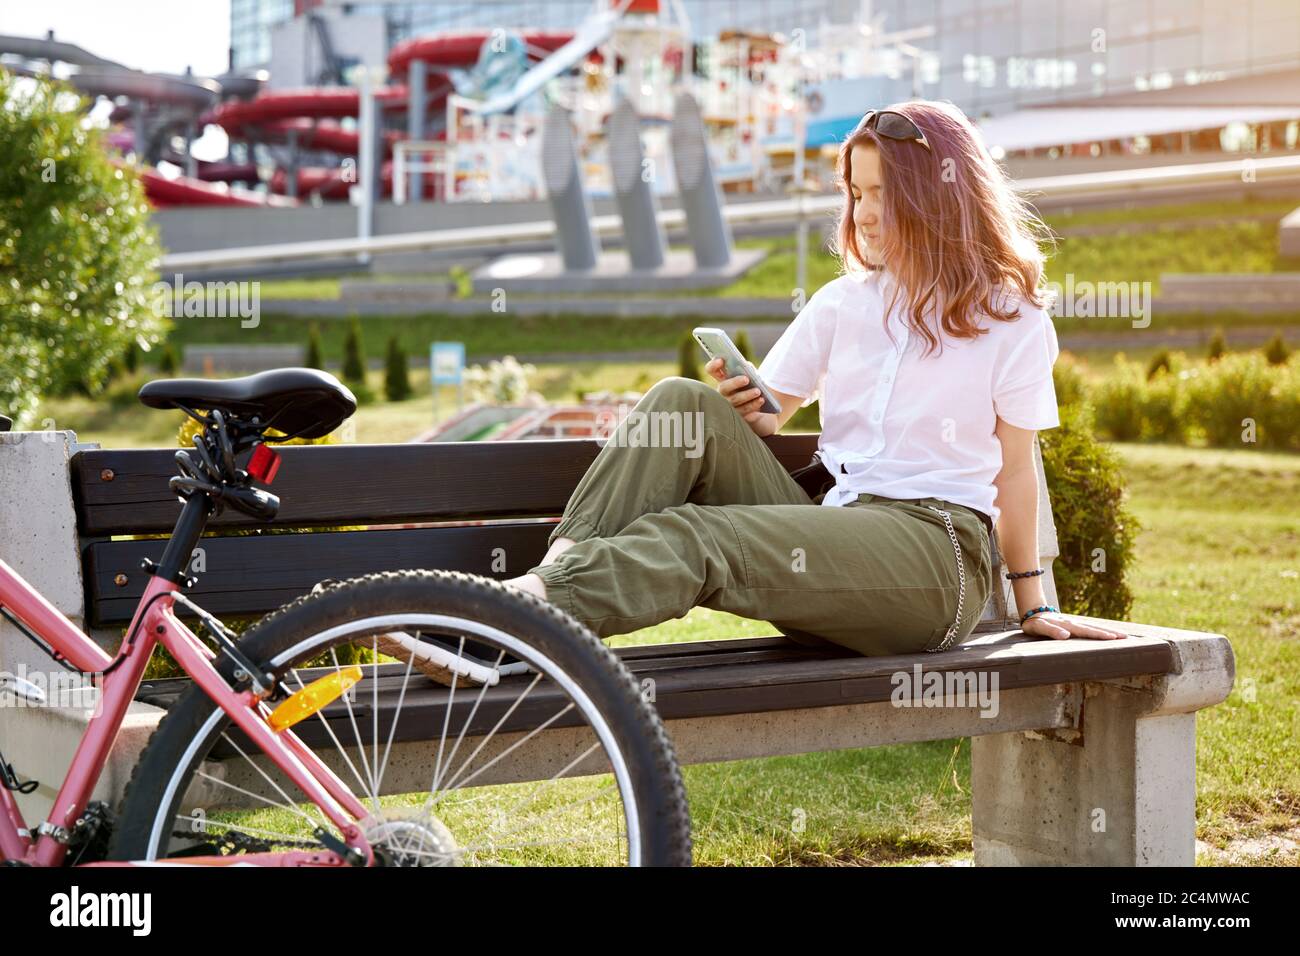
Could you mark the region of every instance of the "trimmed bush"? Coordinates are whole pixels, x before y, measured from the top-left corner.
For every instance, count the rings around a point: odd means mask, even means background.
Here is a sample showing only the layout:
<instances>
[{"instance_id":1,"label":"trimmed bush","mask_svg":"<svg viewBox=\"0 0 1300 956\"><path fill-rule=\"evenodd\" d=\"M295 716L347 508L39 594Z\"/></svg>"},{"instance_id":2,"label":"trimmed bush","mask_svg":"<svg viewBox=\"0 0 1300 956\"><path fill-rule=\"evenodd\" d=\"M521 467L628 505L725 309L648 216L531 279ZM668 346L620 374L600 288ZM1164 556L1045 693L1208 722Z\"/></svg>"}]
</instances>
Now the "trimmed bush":
<instances>
[{"instance_id":1,"label":"trimmed bush","mask_svg":"<svg viewBox=\"0 0 1300 956\"><path fill-rule=\"evenodd\" d=\"M1088 386L1077 361L1071 353L1062 351L1053 367L1053 378L1055 395L1059 405L1072 404L1082 401L1086 397Z\"/></svg>"},{"instance_id":2,"label":"trimmed bush","mask_svg":"<svg viewBox=\"0 0 1300 956\"><path fill-rule=\"evenodd\" d=\"M1279 332L1268 342L1264 349L1264 356L1271 365L1285 365L1290 358L1291 352Z\"/></svg>"},{"instance_id":3,"label":"trimmed bush","mask_svg":"<svg viewBox=\"0 0 1300 956\"><path fill-rule=\"evenodd\" d=\"M411 396L412 390L409 379L409 360L407 354L400 344L396 336L391 336L388 342L386 358L385 395L390 402L403 401Z\"/></svg>"},{"instance_id":4,"label":"trimmed bush","mask_svg":"<svg viewBox=\"0 0 1300 956\"><path fill-rule=\"evenodd\" d=\"M1162 350L1154 355L1148 365L1147 372L1147 379L1150 380L1156 377L1159 373L1170 371L1171 365L1170 355L1168 350Z\"/></svg>"},{"instance_id":5,"label":"trimmed bush","mask_svg":"<svg viewBox=\"0 0 1300 956\"><path fill-rule=\"evenodd\" d=\"M788 421L783 432L821 432L820 404L818 400L810 405L798 408Z\"/></svg>"},{"instance_id":6,"label":"trimmed bush","mask_svg":"<svg viewBox=\"0 0 1300 956\"><path fill-rule=\"evenodd\" d=\"M753 351L749 336L746 330L739 330L734 340L737 349L747 361L753 362Z\"/></svg>"},{"instance_id":7,"label":"trimmed bush","mask_svg":"<svg viewBox=\"0 0 1300 956\"><path fill-rule=\"evenodd\" d=\"M166 343L161 351L159 361L159 372L165 377L176 377L179 367L179 363L174 349L171 343Z\"/></svg>"},{"instance_id":8,"label":"trimmed bush","mask_svg":"<svg viewBox=\"0 0 1300 956\"><path fill-rule=\"evenodd\" d=\"M1093 397L1096 425L1111 439L1119 441L1135 441L1141 437L1143 426L1143 409L1146 397L1146 376L1137 364L1120 355L1116 357L1114 368L1094 390Z\"/></svg>"},{"instance_id":9,"label":"trimmed bush","mask_svg":"<svg viewBox=\"0 0 1300 956\"><path fill-rule=\"evenodd\" d=\"M1218 361L1227 351L1226 341L1222 329L1216 329L1207 347L1207 360L1212 363Z\"/></svg>"},{"instance_id":10,"label":"trimmed bush","mask_svg":"<svg viewBox=\"0 0 1300 956\"><path fill-rule=\"evenodd\" d=\"M1126 578L1138 525L1125 508L1122 470L1115 454L1095 438L1091 410L1083 402L1060 406L1060 426L1040 433L1044 471L1050 494L1060 553L1053 567L1060 607L1064 612L1116 619L1126 618L1133 599Z\"/></svg>"},{"instance_id":11,"label":"trimmed bush","mask_svg":"<svg viewBox=\"0 0 1300 956\"><path fill-rule=\"evenodd\" d=\"M1284 366L1273 366L1258 352L1227 354L1212 366L1192 370L1186 380L1189 416L1203 432L1209 444L1221 447L1238 448L1262 447L1283 450L1296 450L1300 424L1296 417L1298 376L1290 363Z\"/></svg>"},{"instance_id":12,"label":"trimmed bush","mask_svg":"<svg viewBox=\"0 0 1300 956\"><path fill-rule=\"evenodd\" d=\"M354 314L349 321L349 326L344 347L344 358L342 368L342 377L349 383L365 383L365 367L363 337L359 319Z\"/></svg>"},{"instance_id":13,"label":"trimmed bush","mask_svg":"<svg viewBox=\"0 0 1300 956\"><path fill-rule=\"evenodd\" d=\"M1187 439L1186 397L1181 381L1176 374L1169 371L1160 371L1155 377L1146 383L1140 402L1141 426L1141 438L1145 441L1183 443Z\"/></svg>"},{"instance_id":14,"label":"trimmed bush","mask_svg":"<svg viewBox=\"0 0 1300 956\"><path fill-rule=\"evenodd\" d=\"M350 318L349 327L344 346L344 359L342 369L343 379L352 391L359 403L369 403L374 397L368 386L366 379L364 349L361 325L358 317L354 315Z\"/></svg>"},{"instance_id":15,"label":"trimmed bush","mask_svg":"<svg viewBox=\"0 0 1300 956\"><path fill-rule=\"evenodd\" d=\"M1274 385L1270 393L1271 401L1261 412L1259 417L1261 434L1266 447L1283 451L1300 452L1300 362L1293 358L1284 365L1270 367L1273 371Z\"/></svg>"},{"instance_id":16,"label":"trimmed bush","mask_svg":"<svg viewBox=\"0 0 1300 956\"><path fill-rule=\"evenodd\" d=\"M679 341L678 354L678 376L700 381L702 374L699 359L699 345L690 331L685 331Z\"/></svg>"},{"instance_id":17,"label":"trimmed bush","mask_svg":"<svg viewBox=\"0 0 1300 956\"><path fill-rule=\"evenodd\" d=\"M312 322L309 328L307 350L305 360L306 367L324 370L323 350L319 326Z\"/></svg>"}]
</instances>

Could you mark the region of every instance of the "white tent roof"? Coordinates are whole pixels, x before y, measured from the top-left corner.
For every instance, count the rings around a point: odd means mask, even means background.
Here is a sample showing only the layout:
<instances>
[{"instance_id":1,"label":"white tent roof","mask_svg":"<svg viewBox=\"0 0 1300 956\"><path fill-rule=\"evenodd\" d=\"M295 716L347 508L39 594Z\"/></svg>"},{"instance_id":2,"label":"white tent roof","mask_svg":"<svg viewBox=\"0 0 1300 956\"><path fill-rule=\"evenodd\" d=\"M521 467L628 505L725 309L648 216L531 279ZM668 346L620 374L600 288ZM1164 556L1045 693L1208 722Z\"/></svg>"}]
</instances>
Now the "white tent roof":
<instances>
[{"instance_id":1,"label":"white tent roof","mask_svg":"<svg viewBox=\"0 0 1300 956\"><path fill-rule=\"evenodd\" d=\"M981 121L978 125L989 148L999 147L1007 151L1189 131L1222 127L1233 122L1256 123L1300 119L1300 105L1260 107L1065 107L1027 109Z\"/></svg>"}]
</instances>

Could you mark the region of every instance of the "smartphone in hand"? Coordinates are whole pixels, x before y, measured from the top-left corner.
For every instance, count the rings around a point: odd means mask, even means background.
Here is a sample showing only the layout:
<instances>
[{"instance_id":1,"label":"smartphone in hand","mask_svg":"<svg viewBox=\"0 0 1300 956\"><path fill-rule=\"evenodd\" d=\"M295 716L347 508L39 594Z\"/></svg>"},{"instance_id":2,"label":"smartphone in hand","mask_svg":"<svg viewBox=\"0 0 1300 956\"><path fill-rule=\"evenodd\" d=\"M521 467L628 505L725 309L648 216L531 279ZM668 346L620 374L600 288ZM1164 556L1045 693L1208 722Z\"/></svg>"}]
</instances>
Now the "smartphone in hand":
<instances>
[{"instance_id":1,"label":"smartphone in hand","mask_svg":"<svg viewBox=\"0 0 1300 956\"><path fill-rule=\"evenodd\" d=\"M758 410L765 413L779 414L783 409L772 392L760 378L751 364L745 359L729 336L724 330L708 327L698 327L693 330L692 334L710 360L717 358L722 358L728 378L743 375L748 376L751 386L759 389L764 401L763 406Z\"/></svg>"}]
</instances>

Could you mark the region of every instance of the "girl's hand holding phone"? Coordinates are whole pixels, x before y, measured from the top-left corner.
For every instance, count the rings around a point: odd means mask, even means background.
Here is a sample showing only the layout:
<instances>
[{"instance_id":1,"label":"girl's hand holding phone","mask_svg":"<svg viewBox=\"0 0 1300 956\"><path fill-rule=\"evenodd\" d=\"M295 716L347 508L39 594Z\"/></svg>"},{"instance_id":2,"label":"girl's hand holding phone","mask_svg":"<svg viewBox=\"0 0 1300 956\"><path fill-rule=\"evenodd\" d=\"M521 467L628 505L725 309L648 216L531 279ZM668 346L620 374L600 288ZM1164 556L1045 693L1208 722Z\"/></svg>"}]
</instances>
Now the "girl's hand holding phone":
<instances>
[{"instance_id":1,"label":"girl's hand holding phone","mask_svg":"<svg viewBox=\"0 0 1300 956\"><path fill-rule=\"evenodd\" d=\"M774 434L777 429L778 422L776 413L767 413L759 411L765 402L758 387L749 387L749 378L746 374L727 378L724 360L720 357L708 362L704 367L707 374L718 382L717 389L735 408L756 435L763 437Z\"/></svg>"}]
</instances>

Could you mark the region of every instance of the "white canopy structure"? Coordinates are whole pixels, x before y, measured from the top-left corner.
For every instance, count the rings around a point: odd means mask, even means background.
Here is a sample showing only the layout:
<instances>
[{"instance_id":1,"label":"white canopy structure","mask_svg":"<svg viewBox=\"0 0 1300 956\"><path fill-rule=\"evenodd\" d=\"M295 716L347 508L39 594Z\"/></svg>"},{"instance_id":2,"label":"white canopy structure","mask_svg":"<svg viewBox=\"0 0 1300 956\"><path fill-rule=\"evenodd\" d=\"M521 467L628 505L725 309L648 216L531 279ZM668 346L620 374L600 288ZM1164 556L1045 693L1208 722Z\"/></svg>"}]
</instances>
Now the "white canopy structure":
<instances>
[{"instance_id":1,"label":"white canopy structure","mask_svg":"<svg viewBox=\"0 0 1300 956\"><path fill-rule=\"evenodd\" d=\"M1300 119L1300 104L1293 106L1253 106L1237 107L1215 106L1105 107L1093 106L1031 108L980 121L978 125L990 150L999 148L1007 152L1064 145L1219 128L1232 123L1262 123Z\"/></svg>"}]
</instances>

